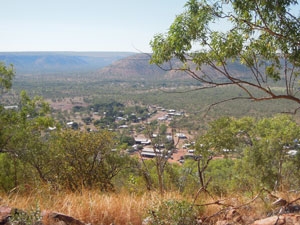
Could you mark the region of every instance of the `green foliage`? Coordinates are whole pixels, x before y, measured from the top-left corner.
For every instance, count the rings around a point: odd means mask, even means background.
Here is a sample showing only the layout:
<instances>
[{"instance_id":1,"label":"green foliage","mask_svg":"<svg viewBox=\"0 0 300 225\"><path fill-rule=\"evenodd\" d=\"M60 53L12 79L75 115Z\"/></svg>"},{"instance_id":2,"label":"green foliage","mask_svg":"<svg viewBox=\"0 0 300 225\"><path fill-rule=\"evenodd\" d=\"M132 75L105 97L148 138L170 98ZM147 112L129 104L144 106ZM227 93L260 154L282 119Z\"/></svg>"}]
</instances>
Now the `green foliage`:
<instances>
[{"instance_id":1,"label":"green foliage","mask_svg":"<svg viewBox=\"0 0 300 225\"><path fill-rule=\"evenodd\" d=\"M159 135L166 135L167 129L168 128L167 125L163 124L162 123L159 127Z\"/></svg>"},{"instance_id":2,"label":"green foliage","mask_svg":"<svg viewBox=\"0 0 300 225\"><path fill-rule=\"evenodd\" d=\"M221 118L212 123L210 128L206 134L201 137L198 142L202 144L198 146L197 151L205 156L211 152L216 154L234 157L240 160L235 160L236 168L240 168L233 176L229 174L232 179L232 183L248 183L252 187L259 187L262 185L271 189L282 189L286 185L290 186L295 183L293 179L289 179L289 170L286 168L292 169L291 164L297 164L297 157L291 157L287 152L296 147L295 141L300 135L300 129L296 122L286 115L279 115L271 118L256 119L248 118L235 119L231 118ZM224 172L226 167L224 164ZM225 149L227 151L221 151Z\"/></svg>"},{"instance_id":3,"label":"green foliage","mask_svg":"<svg viewBox=\"0 0 300 225\"><path fill-rule=\"evenodd\" d=\"M184 225L188 224L189 225L197 224L197 220L196 219L199 212L193 206L190 202L183 200L176 200L170 199L172 200L167 200L163 201L159 204L158 204L149 210L149 214L148 221L149 219L149 224L156 225L166 225L171 224Z\"/></svg>"},{"instance_id":4,"label":"green foliage","mask_svg":"<svg viewBox=\"0 0 300 225\"><path fill-rule=\"evenodd\" d=\"M115 118L111 116L104 116L106 117L99 119L101 120L96 120L94 123L94 125L103 129L107 128L108 127L114 127L114 124L113 126L115 119Z\"/></svg>"},{"instance_id":5,"label":"green foliage","mask_svg":"<svg viewBox=\"0 0 300 225\"><path fill-rule=\"evenodd\" d=\"M86 117L82 118L82 121L87 125L88 125L92 122L92 118L90 117Z\"/></svg>"},{"instance_id":6,"label":"green foliage","mask_svg":"<svg viewBox=\"0 0 300 225\"><path fill-rule=\"evenodd\" d=\"M51 139L51 147L53 156L56 160L52 160L52 168L55 170L52 174L52 179L63 187L67 187L71 190L79 190L83 187L88 188L99 188L100 190L107 191L114 190L112 179L126 166L126 162L128 162L128 156L120 154L120 152L112 151L114 144L114 138L112 133L107 131L91 132L83 132L71 130L69 129L54 135Z\"/></svg>"},{"instance_id":7,"label":"green foliage","mask_svg":"<svg viewBox=\"0 0 300 225\"><path fill-rule=\"evenodd\" d=\"M179 191L185 194L189 195L194 193L199 187L199 183L197 166L197 162L191 159L187 159L179 170L179 174L178 185Z\"/></svg>"},{"instance_id":8,"label":"green foliage","mask_svg":"<svg viewBox=\"0 0 300 225\"><path fill-rule=\"evenodd\" d=\"M13 154L16 154L23 149L27 148L27 143L29 144L32 139L36 138L40 138L41 132L45 132L49 126L54 126L55 124L54 120L49 115L50 110L49 105L42 98L37 96L32 99L29 97L25 91L22 91L20 95L20 102L17 110L7 110L1 107L0 110L0 118L1 122L0 129L0 152L9 152Z\"/></svg>"},{"instance_id":9,"label":"green foliage","mask_svg":"<svg viewBox=\"0 0 300 225\"><path fill-rule=\"evenodd\" d=\"M287 153L295 145L294 141L299 137L300 133L299 126L287 116L278 116L268 119L263 119L259 121L256 126L255 133L257 138L253 140L253 146L245 151L245 155L244 159L246 164L260 170L260 174L254 174L254 171L247 171L270 188L276 188L274 189L282 188L282 183L285 178L285 174L283 172L283 165L287 163L291 160Z\"/></svg>"},{"instance_id":10,"label":"green foliage","mask_svg":"<svg viewBox=\"0 0 300 225\"><path fill-rule=\"evenodd\" d=\"M74 112L81 112L85 110L86 110L86 108L82 106L77 106L79 105L75 106L72 108L73 113Z\"/></svg>"},{"instance_id":11,"label":"green foliage","mask_svg":"<svg viewBox=\"0 0 300 225\"><path fill-rule=\"evenodd\" d=\"M46 138L46 135L41 136L41 133L46 131L47 128L54 125L54 121L48 114L50 111L50 107L41 97L37 96L31 99L26 92L22 91L19 98L19 103L15 109L6 109L1 106L0 109L0 153L1 169L0 167L1 189L5 191L8 191L18 186L22 187L31 182L29 174L33 177L36 177L32 173L32 168L28 168L28 165L32 165L39 173L41 178L42 178L41 164L48 165L39 156L44 154L37 154L44 150L44 143L42 139ZM0 77L1 88L9 89L11 86L12 78L14 77L13 68L7 68L2 64L0 64Z\"/></svg>"},{"instance_id":12,"label":"green foliage","mask_svg":"<svg viewBox=\"0 0 300 225\"><path fill-rule=\"evenodd\" d=\"M122 115L118 114L118 113L124 109L124 104L121 103L113 100L101 99L97 100L96 98L95 101L99 101L99 103L95 103L88 108L93 109L94 112L98 112L103 114L105 112L107 116L113 116L111 115L120 116Z\"/></svg>"},{"instance_id":13,"label":"green foliage","mask_svg":"<svg viewBox=\"0 0 300 225\"><path fill-rule=\"evenodd\" d=\"M198 146L198 150L200 154L206 155L208 150L212 150L216 154L233 153L237 151L241 151L244 146L250 144L252 140L250 139L249 135L252 135L252 127L255 119L250 117L245 117L238 120L233 118L227 117L222 117L210 123L207 133L199 138L198 143L201 143Z\"/></svg>"},{"instance_id":14,"label":"green foliage","mask_svg":"<svg viewBox=\"0 0 300 225\"><path fill-rule=\"evenodd\" d=\"M48 114L50 110L49 105L43 101L41 97L30 98L23 90L20 95L20 102L17 110L7 110L2 107L0 109L0 118L1 122L0 131L0 152L5 154L0 155L1 166L0 176L1 180L0 184L2 190L8 191L18 186L20 188L26 185L38 186L42 183L46 183L58 188L68 188L75 191L83 187L88 188L98 187L102 190L114 190L112 180L119 172L124 165L128 162L128 156L123 155L119 152L111 152L114 145L114 137L112 133L106 131L94 133L89 133L74 131L70 129L63 131L48 131L48 126L55 126L54 120Z\"/></svg>"},{"instance_id":15,"label":"green foliage","mask_svg":"<svg viewBox=\"0 0 300 225\"><path fill-rule=\"evenodd\" d=\"M120 143L124 143L129 145L130 146L134 145L135 143L135 139L133 137L129 136L121 135L120 139Z\"/></svg>"},{"instance_id":16,"label":"green foliage","mask_svg":"<svg viewBox=\"0 0 300 225\"><path fill-rule=\"evenodd\" d=\"M165 160L160 161L150 160L146 161L144 165L135 158L131 158L123 152L121 147L115 152L110 151L120 142L125 146L133 144L133 140L125 132L120 139L115 137L112 133L105 131L87 133L69 130L49 133L46 128L54 125L53 119L49 117L49 106L39 97L30 98L28 94L22 91L20 99L19 110L6 110L0 107L0 153L0 168L1 190L8 191L21 184L39 185L43 182L52 185L57 188L68 188L75 191L85 188L98 188L105 191L124 187L133 192L141 192L147 189L179 190L185 194L193 194L199 189L199 180L197 172L197 162L187 159L182 166L167 164ZM225 159L212 160L205 172L205 177L212 177L208 190L212 193L222 195L231 190L238 190L247 191L264 186L277 189L287 187L291 189L298 186L300 182L298 174L299 164L299 153L292 157L286 153L295 146L294 139L299 138L299 130L295 122L285 115L272 118L258 119L254 117L246 117L239 119L228 117L221 118L211 123L208 132L200 138L197 144L197 151L205 160L211 155L225 155ZM151 86L145 82L146 88L138 85L136 89L123 83L115 87L110 86L108 82L99 87L99 83L89 90L95 95L101 95L101 99L96 100L90 111L99 112L101 116L105 111L107 116L94 123L100 126L112 128L115 121L115 117L128 115L128 121L136 122L138 117L147 118L149 113L148 108L137 106L138 104L149 105L154 104L168 108L183 109L189 115L172 122L170 126L174 128L186 128L190 130L204 131L207 121L222 115L234 115L238 117L246 113L256 116L267 107L270 114L279 109L291 107L282 103L278 104L259 104L254 106L240 101L238 111L235 104L213 108L205 121L202 116L205 111L202 106L222 97L230 98L235 95L244 96L235 88L224 88L217 91L205 90L204 95L193 92L167 94L156 90L162 81L158 81ZM236 32L226 36L227 40L222 40L223 35L215 32L212 43L218 51L210 54L211 59L219 60L220 66L228 55L233 61L238 59L234 57L240 50L242 38ZM172 149L173 143L165 143L164 138L167 128L153 120L150 124L153 133L159 133L158 143L164 143L167 149ZM279 66L278 62L271 62L267 60L260 64L266 69L268 77L280 81L278 76ZM275 57L274 53L267 53L266 43L269 39L261 37L262 41L253 42L254 47L260 47L263 57ZM258 63L257 59L252 57L254 52L248 51L242 60L245 64L254 65ZM191 83L175 82L178 91L191 90L195 87ZM180 17L177 22L181 27L177 30L173 26L172 31L179 37L179 33L186 29L184 17ZM208 55L198 53L193 59L200 63L209 62ZM195 16L200 6L195 5L195 1L189 1L191 13ZM179 45L187 49L191 46L184 44L189 39L185 39ZM284 92L280 82L276 93ZM178 203L169 203L164 208L170 208ZM122 102L128 102L129 98L131 106L127 108ZM177 56L186 57L177 49ZM172 39L172 48L178 44ZM274 47L274 43L270 42L270 48ZM255 94L261 97L261 92ZM234 161L228 158L234 156ZM60 88L64 89L62 84Z\"/></svg>"},{"instance_id":17,"label":"green foliage","mask_svg":"<svg viewBox=\"0 0 300 225\"><path fill-rule=\"evenodd\" d=\"M0 189L6 192L8 192L21 183L25 182L24 181L19 179L22 177L21 171L23 171L22 165L21 165L20 161L15 158L17 157L14 157L8 154L0 154Z\"/></svg>"},{"instance_id":18,"label":"green foliage","mask_svg":"<svg viewBox=\"0 0 300 225\"><path fill-rule=\"evenodd\" d=\"M231 192L235 186L234 185L234 179L236 172L235 163L234 159L217 159L211 161L208 168L207 167L206 175L207 177L211 177L212 179L210 183L208 188L210 192L211 193L215 195L222 196L223 196Z\"/></svg>"},{"instance_id":19,"label":"green foliage","mask_svg":"<svg viewBox=\"0 0 300 225\"><path fill-rule=\"evenodd\" d=\"M30 225L37 224L41 223L42 217L40 207L39 209L38 205L36 209L33 209L28 212L17 209L12 209L11 216L9 220L10 224L13 225Z\"/></svg>"},{"instance_id":20,"label":"green foliage","mask_svg":"<svg viewBox=\"0 0 300 225\"><path fill-rule=\"evenodd\" d=\"M14 70L12 65L11 64L8 68L4 63L0 62L0 87L1 91L8 89L10 89L12 85L12 81L15 75Z\"/></svg>"},{"instance_id":21,"label":"green foliage","mask_svg":"<svg viewBox=\"0 0 300 225\"><path fill-rule=\"evenodd\" d=\"M221 1L189 0L185 6L185 11L177 16L166 33L155 35L150 44L153 51L151 58L151 63L162 65L167 62L172 63L171 70L180 70L185 72L203 85L201 89L220 87L231 85L239 88L246 97L238 96L224 100L245 99L259 100L280 99L287 99L300 103L300 98L296 95L299 79L299 43L300 35L299 31L300 19L291 9L299 2L287 0L274 5L272 1ZM279 94L270 86L281 80L285 80L284 93ZM243 74L237 73L229 66L236 61L243 64ZM217 28L213 23L226 24L224 29ZM257 96L257 92L261 92L264 96ZM182 63L179 63L174 59L178 59Z\"/></svg>"}]
</instances>

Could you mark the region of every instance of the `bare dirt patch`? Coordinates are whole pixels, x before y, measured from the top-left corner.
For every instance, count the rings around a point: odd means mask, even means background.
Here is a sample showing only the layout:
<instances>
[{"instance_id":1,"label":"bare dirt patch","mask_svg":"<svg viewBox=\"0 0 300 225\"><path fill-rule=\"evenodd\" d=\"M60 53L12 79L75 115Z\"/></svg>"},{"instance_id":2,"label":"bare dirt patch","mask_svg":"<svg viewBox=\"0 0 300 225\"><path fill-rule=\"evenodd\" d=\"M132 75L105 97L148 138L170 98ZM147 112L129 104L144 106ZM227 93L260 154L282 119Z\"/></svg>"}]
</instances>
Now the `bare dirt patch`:
<instances>
[{"instance_id":1,"label":"bare dirt patch","mask_svg":"<svg viewBox=\"0 0 300 225\"><path fill-rule=\"evenodd\" d=\"M82 97L76 97L72 98L68 98L60 99L55 101L48 99L46 100L54 110L69 111L71 111L74 106L80 106L87 107L88 105L88 104L84 102Z\"/></svg>"}]
</instances>

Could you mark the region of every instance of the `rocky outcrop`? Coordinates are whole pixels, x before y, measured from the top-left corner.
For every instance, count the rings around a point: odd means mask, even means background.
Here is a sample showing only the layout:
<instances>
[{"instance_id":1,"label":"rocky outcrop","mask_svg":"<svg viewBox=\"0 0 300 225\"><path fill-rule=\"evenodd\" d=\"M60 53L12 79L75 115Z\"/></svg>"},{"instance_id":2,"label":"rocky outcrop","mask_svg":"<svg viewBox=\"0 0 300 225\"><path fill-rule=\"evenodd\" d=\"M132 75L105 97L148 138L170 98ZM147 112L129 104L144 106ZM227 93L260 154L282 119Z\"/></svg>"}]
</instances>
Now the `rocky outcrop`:
<instances>
[{"instance_id":1,"label":"rocky outcrop","mask_svg":"<svg viewBox=\"0 0 300 225\"><path fill-rule=\"evenodd\" d=\"M246 223L241 221L225 220L221 220L216 222L216 225L246 225L244 224L253 225L300 225L300 215L292 214L283 214L285 215L273 216L262 219L254 221L256 222L250 223Z\"/></svg>"},{"instance_id":2,"label":"rocky outcrop","mask_svg":"<svg viewBox=\"0 0 300 225\"><path fill-rule=\"evenodd\" d=\"M47 214L47 218L46 220L50 223L48 224L55 225L88 225L81 221L74 218L70 216L59 213L52 213L54 212Z\"/></svg>"},{"instance_id":3,"label":"rocky outcrop","mask_svg":"<svg viewBox=\"0 0 300 225\"><path fill-rule=\"evenodd\" d=\"M267 218L255 221L252 225L288 225L300 225L300 215L292 214L284 214L282 215L269 217Z\"/></svg>"},{"instance_id":4,"label":"rocky outcrop","mask_svg":"<svg viewBox=\"0 0 300 225\"><path fill-rule=\"evenodd\" d=\"M293 205L283 206L279 208L279 209L274 211L275 214L270 215L266 218L260 219L255 220L249 217L245 217L240 214L236 209L229 209L225 214L223 220L220 220L215 223L217 225L271 225L300 225L300 206L298 205Z\"/></svg>"}]
</instances>

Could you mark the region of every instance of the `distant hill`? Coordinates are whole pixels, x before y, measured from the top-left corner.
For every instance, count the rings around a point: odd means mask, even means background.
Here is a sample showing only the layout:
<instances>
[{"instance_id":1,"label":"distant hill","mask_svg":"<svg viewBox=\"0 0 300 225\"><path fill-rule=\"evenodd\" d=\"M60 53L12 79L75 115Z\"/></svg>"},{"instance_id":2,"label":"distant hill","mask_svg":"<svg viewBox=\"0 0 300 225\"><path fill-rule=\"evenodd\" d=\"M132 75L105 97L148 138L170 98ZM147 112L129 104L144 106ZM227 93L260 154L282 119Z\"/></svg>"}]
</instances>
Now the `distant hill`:
<instances>
[{"instance_id":1,"label":"distant hill","mask_svg":"<svg viewBox=\"0 0 300 225\"><path fill-rule=\"evenodd\" d=\"M8 65L13 64L17 75L25 75L29 74L34 75L40 75L68 73L69 74L91 72L100 78L125 80L136 79L185 79L189 78L185 72L167 71L171 66L167 63L162 66L165 70L156 65L150 64L150 54L127 52L4 52L0 53L0 61L4 62ZM238 76L247 76L246 68L238 63L230 63L230 71ZM209 67L203 67L202 69L210 74L217 73ZM172 65L177 67L180 62L173 59Z\"/></svg>"},{"instance_id":2,"label":"distant hill","mask_svg":"<svg viewBox=\"0 0 300 225\"><path fill-rule=\"evenodd\" d=\"M150 61L150 55L146 54L139 53L139 54L130 55L130 56L123 58L112 63L112 64L100 69L97 74L102 77L119 78L123 79L134 78L146 78L150 76L154 77L166 75L164 74L167 72L161 69L156 65L154 65L150 64L149 59Z\"/></svg>"},{"instance_id":3,"label":"distant hill","mask_svg":"<svg viewBox=\"0 0 300 225\"><path fill-rule=\"evenodd\" d=\"M187 77L186 73L182 72L174 71L170 70L170 64L166 63L160 67L154 64L150 64L150 54L138 53L140 54L131 55L116 61L110 65L102 68L98 71L98 75L103 78L103 77L110 78L117 78L122 80L135 79L168 79L172 78L181 79L186 79ZM177 66L180 62L177 60L172 60L172 64Z\"/></svg>"},{"instance_id":4,"label":"distant hill","mask_svg":"<svg viewBox=\"0 0 300 225\"><path fill-rule=\"evenodd\" d=\"M111 64L112 63L127 56L135 54L131 52L0 52L0 61L4 62L8 65L13 64L17 74L44 74L64 72L79 72L94 71Z\"/></svg>"},{"instance_id":5,"label":"distant hill","mask_svg":"<svg viewBox=\"0 0 300 225\"><path fill-rule=\"evenodd\" d=\"M161 68L156 65L150 64L150 55L141 53L128 56L114 62L112 64L102 68L98 71L98 75L102 77L116 78L124 80L131 78L132 79L138 78L141 79L151 78L178 79L185 79L189 76L184 72L170 70L171 67L175 68L179 68L181 63L177 60L172 60L171 64L165 63ZM229 63L228 66L230 69L230 73L234 74L238 77L249 77L249 72L246 67L237 62ZM208 66L202 66L202 71L204 71L208 74L214 74L217 76L219 76L215 70ZM195 72L195 66L191 66Z\"/></svg>"}]
</instances>

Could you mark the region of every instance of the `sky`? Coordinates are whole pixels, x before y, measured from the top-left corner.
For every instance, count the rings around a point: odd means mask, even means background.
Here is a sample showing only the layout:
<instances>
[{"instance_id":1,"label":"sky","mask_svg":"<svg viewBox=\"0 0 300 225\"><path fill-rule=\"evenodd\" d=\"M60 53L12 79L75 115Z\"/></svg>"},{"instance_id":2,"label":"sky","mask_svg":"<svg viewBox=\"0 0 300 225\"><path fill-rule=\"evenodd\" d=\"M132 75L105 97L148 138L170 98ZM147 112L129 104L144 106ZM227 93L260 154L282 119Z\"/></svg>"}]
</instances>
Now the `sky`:
<instances>
[{"instance_id":1,"label":"sky","mask_svg":"<svg viewBox=\"0 0 300 225\"><path fill-rule=\"evenodd\" d=\"M45 51L118 51L141 52L152 52L149 43L155 34L166 32L176 16L184 11L184 6L187 0L1 0L0 25L0 52Z\"/></svg>"}]
</instances>

